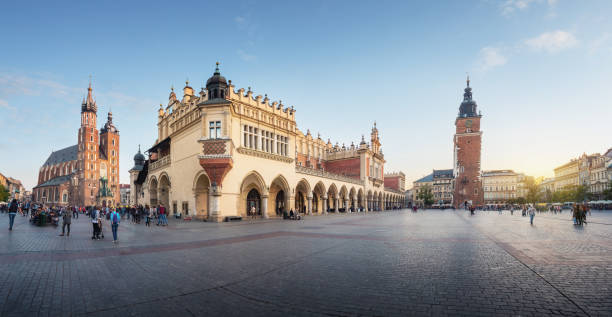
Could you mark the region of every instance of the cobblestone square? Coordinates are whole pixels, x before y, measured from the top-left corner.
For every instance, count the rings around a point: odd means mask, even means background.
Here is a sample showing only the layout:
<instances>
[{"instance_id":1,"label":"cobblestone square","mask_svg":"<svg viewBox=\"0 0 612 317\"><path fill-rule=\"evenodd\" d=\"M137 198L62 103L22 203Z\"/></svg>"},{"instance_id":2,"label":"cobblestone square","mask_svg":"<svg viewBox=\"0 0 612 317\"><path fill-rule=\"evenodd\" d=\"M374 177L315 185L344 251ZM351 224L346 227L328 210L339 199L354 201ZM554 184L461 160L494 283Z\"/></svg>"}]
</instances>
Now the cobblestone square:
<instances>
[{"instance_id":1,"label":"cobblestone square","mask_svg":"<svg viewBox=\"0 0 612 317\"><path fill-rule=\"evenodd\" d=\"M108 224L104 229L106 240L91 241L91 226L86 216L74 220L70 237L60 237L61 227L38 227L30 225L24 217L17 216L15 230L8 232L8 215L0 214L0 312L1 316L67 316L71 315L126 316L170 315L177 316L224 315L259 316L320 315L334 316L479 315L543 316L551 315L612 316L612 213L594 212L584 227L573 226L568 212L559 215L537 214L533 225L518 213L479 212L474 217L463 211L420 211L415 213L403 211L362 213L307 217L304 221L259 220L230 223L214 223L171 221L169 227L145 226L124 219L119 230L119 244L113 244Z\"/></svg>"}]
</instances>

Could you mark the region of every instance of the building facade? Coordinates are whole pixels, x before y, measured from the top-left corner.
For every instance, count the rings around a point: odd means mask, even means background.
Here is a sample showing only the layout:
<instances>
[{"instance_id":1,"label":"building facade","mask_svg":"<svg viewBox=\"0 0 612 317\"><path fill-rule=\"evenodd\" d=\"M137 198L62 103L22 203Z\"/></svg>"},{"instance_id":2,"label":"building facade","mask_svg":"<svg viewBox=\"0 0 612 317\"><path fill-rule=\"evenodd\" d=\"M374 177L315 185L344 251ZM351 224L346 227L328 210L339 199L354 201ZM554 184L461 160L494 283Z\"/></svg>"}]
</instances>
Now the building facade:
<instances>
[{"instance_id":1,"label":"building facade","mask_svg":"<svg viewBox=\"0 0 612 317\"><path fill-rule=\"evenodd\" d=\"M413 200L412 198L413 204L414 204L422 208L425 204L423 199L419 198L419 194L428 187L432 192L433 195L433 186L434 184L433 173L424 177L413 182L413 186L412 190Z\"/></svg>"},{"instance_id":2,"label":"building facade","mask_svg":"<svg viewBox=\"0 0 612 317\"><path fill-rule=\"evenodd\" d=\"M120 205L124 206L128 206L131 205L130 194L130 185L128 184L120 184Z\"/></svg>"},{"instance_id":3,"label":"building facade","mask_svg":"<svg viewBox=\"0 0 612 317\"><path fill-rule=\"evenodd\" d=\"M308 214L380 210L403 206L403 195L385 187L384 166L385 160L377 127L372 128L368 142L362 137L360 142L349 146L334 144L297 128L296 110L261 95L255 97L251 90L237 89L221 75L218 67L198 95L186 82L181 100L172 89L167 105L158 110L158 137L153 146L145 152L150 156L146 160L140 152L134 157L135 165L130 171L131 196L134 204L165 205L171 214L179 213L211 221L221 221L229 217L249 215L251 211L264 218L277 217L290 210Z\"/></svg>"},{"instance_id":4,"label":"building facade","mask_svg":"<svg viewBox=\"0 0 612 317\"><path fill-rule=\"evenodd\" d=\"M481 146L482 132L480 129L480 121L482 116L477 110L477 104L472 98L472 90L469 86L469 77L467 80L467 86L464 91L464 98L459 110L459 114L455 121L456 133L454 136L454 198L453 203L456 208L465 206L466 204L475 205L482 205L484 201L481 178Z\"/></svg>"},{"instance_id":5,"label":"building facade","mask_svg":"<svg viewBox=\"0 0 612 317\"><path fill-rule=\"evenodd\" d=\"M432 176L433 178L433 187L434 205L444 206L453 205L453 193L454 195L453 182L454 178L453 173L453 169L445 169L443 170L433 170Z\"/></svg>"},{"instance_id":6,"label":"building facade","mask_svg":"<svg viewBox=\"0 0 612 317\"><path fill-rule=\"evenodd\" d=\"M524 197L522 192L524 176L523 174L517 173L512 170L491 170L489 171L483 171L482 178L485 204L505 204L509 202L509 200Z\"/></svg>"},{"instance_id":7,"label":"building facade","mask_svg":"<svg viewBox=\"0 0 612 317\"><path fill-rule=\"evenodd\" d=\"M559 190L574 187L580 185L580 160L576 159L573 159L569 162L555 168L554 171L554 186L555 190Z\"/></svg>"},{"instance_id":8,"label":"building facade","mask_svg":"<svg viewBox=\"0 0 612 317\"><path fill-rule=\"evenodd\" d=\"M7 190L9 194L8 199L10 200L14 199L23 200L26 198L25 192L25 188L22 184L21 181L11 177L8 177L0 173L0 184Z\"/></svg>"},{"instance_id":9,"label":"building facade","mask_svg":"<svg viewBox=\"0 0 612 317\"><path fill-rule=\"evenodd\" d=\"M107 121L99 131L97 127L97 106L90 83L87 94L81 105L81 120L77 135L77 144L57 151L53 151L39 170L38 185L33 189L32 198L35 202L51 205L106 206L116 206L119 202L119 144L120 140L119 132L113 123L112 113L108 112Z\"/></svg>"}]
</instances>

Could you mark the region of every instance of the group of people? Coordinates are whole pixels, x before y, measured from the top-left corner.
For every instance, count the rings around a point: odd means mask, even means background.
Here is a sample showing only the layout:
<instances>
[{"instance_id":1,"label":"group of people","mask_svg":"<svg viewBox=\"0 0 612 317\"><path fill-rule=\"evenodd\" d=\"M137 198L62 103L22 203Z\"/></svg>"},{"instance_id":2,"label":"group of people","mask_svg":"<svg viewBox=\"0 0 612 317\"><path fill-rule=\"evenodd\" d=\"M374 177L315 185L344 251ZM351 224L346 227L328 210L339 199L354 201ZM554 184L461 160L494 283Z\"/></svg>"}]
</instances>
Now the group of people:
<instances>
[{"instance_id":1,"label":"group of people","mask_svg":"<svg viewBox=\"0 0 612 317\"><path fill-rule=\"evenodd\" d=\"M588 212L590 216L590 208L585 204L575 204L572 209L572 216L574 224L575 225L582 225L587 223L586 220L586 216Z\"/></svg>"},{"instance_id":2,"label":"group of people","mask_svg":"<svg viewBox=\"0 0 612 317\"><path fill-rule=\"evenodd\" d=\"M31 222L39 225L43 225L48 222L58 222L62 219L62 232L58 236L70 236L70 228L73 218L78 218L80 213L89 216L92 225L93 231L91 239L96 240L103 239L104 235L102 230L103 220L105 218L109 220L113 236L113 242L118 243L118 228L122 218L132 219L132 223L139 224L144 216L146 226L150 226L153 218L157 219L157 226L168 226L167 213L165 206L161 204L157 206L142 205L127 207L103 207L99 206L81 207L77 206L67 207L50 206L34 204L29 202L20 202L15 198L7 204L0 205L0 212L9 214L9 231L13 230L15 217L18 213L24 216L31 214Z\"/></svg>"}]
</instances>

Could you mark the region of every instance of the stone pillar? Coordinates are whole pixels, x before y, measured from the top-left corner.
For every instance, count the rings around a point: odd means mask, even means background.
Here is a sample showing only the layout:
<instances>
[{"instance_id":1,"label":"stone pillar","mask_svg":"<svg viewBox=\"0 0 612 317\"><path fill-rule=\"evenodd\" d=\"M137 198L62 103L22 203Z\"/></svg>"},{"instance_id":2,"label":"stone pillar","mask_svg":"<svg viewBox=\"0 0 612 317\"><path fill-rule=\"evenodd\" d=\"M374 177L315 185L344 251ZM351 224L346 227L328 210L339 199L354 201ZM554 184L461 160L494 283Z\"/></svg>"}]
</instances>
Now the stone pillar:
<instances>
[{"instance_id":1,"label":"stone pillar","mask_svg":"<svg viewBox=\"0 0 612 317\"><path fill-rule=\"evenodd\" d=\"M350 213L350 210L349 201L346 197L344 201L345 205L345 211L346 213Z\"/></svg>"},{"instance_id":2,"label":"stone pillar","mask_svg":"<svg viewBox=\"0 0 612 317\"><path fill-rule=\"evenodd\" d=\"M327 208L328 210L327 202L327 198L328 197L324 196L322 198L321 196L322 202L322 206L323 204L322 209L323 209L322 212L323 214L327 214Z\"/></svg>"},{"instance_id":3,"label":"stone pillar","mask_svg":"<svg viewBox=\"0 0 612 317\"><path fill-rule=\"evenodd\" d=\"M261 208L262 212L262 216L264 219L268 219L269 218L267 210L268 204L268 195L263 195L262 198L262 204Z\"/></svg>"},{"instance_id":4,"label":"stone pillar","mask_svg":"<svg viewBox=\"0 0 612 317\"><path fill-rule=\"evenodd\" d=\"M337 197L333 200L335 200L335 213L338 213L339 211L339 201L340 201L338 197Z\"/></svg>"},{"instance_id":5,"label":"stone pillar","mask_svg":"<svg viewBox=\"0 0 612 317\"><path fill-rule=\"evenodd\" d=\"M221 222L222 218L220 210L220 201L221 193L218 188L217 189L216 186L212 187L209 195L210 201L210 210L209 214L210 214L211 221L216 222Z\"/></svg>"},{"instance_id":6,"label":"stone pillar","mask_svg":"<svg viewBox=\"0 0 612 317\"><path fill-rule=\"evenodd\" d=\"M197 212L197 195L194 190L193 201L193 205L188 207L189 213L190 211L189 216L190 216L195 219L196 218L202 219L203 217L203 215L198 215ZM184 214L183 217L185 216Z\"/></svg>"},{"instance_id":7,"label":"stone pillar","mask_svg":"<svg viewBox=\"0 0 612 317\"><path fill-rule=\"evenodd\" d=\"M313 198L312 196L308 196L307 199L307 214L310 215L311 215L312 207L312 202Z\"/></svg>"}]
</instances>

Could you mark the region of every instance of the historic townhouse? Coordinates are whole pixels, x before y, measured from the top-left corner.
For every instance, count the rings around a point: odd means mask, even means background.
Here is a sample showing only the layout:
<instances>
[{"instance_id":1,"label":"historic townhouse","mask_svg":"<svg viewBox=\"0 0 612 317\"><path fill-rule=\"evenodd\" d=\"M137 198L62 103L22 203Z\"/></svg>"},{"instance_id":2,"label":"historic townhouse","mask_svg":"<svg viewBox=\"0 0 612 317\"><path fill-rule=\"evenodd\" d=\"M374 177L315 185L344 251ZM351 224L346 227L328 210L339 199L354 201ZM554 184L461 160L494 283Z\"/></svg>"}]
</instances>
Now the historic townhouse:
<instances>
[{"instance_id":1,"label":"historic townhouse","mask_svg":"<svg viewBox=\"0 0 612 317\"><path fill-rule=\"evenodd\" d=\"M254 207L257 214L264 218L281 216L283 211L293 210L308 214L323 214L329 212L351 212L400 208L403 203L404 174L391 174L387 183L384 171L385 158L383 154L378 130L375 124L367 141L364 136L356 144L340 145L298 129L295 116L296 110L261 95L255 96L251 90L237 89L221 75L218 67L198 94L187 82L180 100L172 89L166 107L161 105L158 114L158 138L153 146L146 151L148 159L139 151L134 158L135 165L131 170L131 202L139 204L163 205L169 208L170 213L179 213L218 222L230 216L244 216Z\"/></svg>"}]
</instances>

